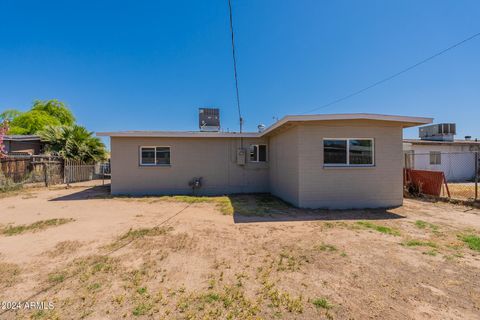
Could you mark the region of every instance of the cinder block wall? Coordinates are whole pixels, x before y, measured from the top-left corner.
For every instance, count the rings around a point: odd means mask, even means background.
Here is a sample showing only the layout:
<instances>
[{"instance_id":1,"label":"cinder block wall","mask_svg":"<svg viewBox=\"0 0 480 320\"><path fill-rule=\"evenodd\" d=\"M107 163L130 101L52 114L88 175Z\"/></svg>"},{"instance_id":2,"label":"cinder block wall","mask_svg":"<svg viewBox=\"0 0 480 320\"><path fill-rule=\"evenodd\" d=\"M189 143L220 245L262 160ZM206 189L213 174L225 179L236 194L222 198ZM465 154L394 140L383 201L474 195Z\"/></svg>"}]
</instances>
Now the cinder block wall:
<instances>
[{"instance_id":1,"label":"cinder block wall","mask_svg":"<svg viewBox=\"0 0 480 320\"><path fill-rule=\"evenodd\" d=\"M274 195L296 206L299 206L299 131L298 127L293 127L273 136L269 138L270 161L270 170L269 174L270 180L270 192Z\"/></svg>"},{"instance_id":2,"label":"cinder block wall","mask_svg":"<svg viewBox=\"0 0 480 320\"><path fill-rule=\"evenodd\" d=\"M257 163L249 162L244 166L236 165L236 151L240 146L240 139L226 138L151 138L111 137L111 144L112 158L111 162L112 178L112 194L130 194L134 195L153 194L191 194L192 190L187 183L194 177L203 177L203 186L198 190L198 194L211 195L234 193L269 192L268 163ZM139 150L141 146L169 146L171 150L171 166L140 166ZM244 139L244 147L248 148L250 144L266 143L264 139Z\"/></svg>"},{"instance_id":3,"label":"cinder block wall","mask_svg":"<svg viewBox=\"0 0 480 320\"><path fill-rule=\"evenodd\" d=\"M337 209L360 208L392 207L401 205L403 200L402 167L402 127L398 124L394 124L387 122L362 120L354 121L325 121L317 123L302 124L298 126L299 144L299 206L309 208L328 208ZM372 167L324 167L323 162L323 138L374 138L374 156L376 164Z\"/></svg>"}]
</instances>

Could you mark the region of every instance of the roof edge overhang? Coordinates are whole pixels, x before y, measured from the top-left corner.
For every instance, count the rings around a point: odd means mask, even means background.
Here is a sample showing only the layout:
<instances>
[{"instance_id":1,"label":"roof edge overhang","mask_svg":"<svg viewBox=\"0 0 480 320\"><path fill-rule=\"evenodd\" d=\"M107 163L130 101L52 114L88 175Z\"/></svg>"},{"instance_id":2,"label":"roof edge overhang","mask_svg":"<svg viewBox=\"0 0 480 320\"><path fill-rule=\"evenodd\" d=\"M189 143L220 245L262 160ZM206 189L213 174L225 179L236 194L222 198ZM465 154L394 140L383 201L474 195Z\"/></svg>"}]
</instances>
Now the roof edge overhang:
<instances>
[{"instance_id":1,"label":"roof edge overhang","mask_svg":"<svg viewBox=\"0 0 480 320\"><path fill-rule=\"evenodd\" d=\"M99 136L122 137L168 137L191 138L255 138L260 137L260 133L251 132L243 133L216 132L205 132L197 131L199 132L180 131L176 132L158 131L120 131L118 132L97 132L96 135Z\"/></svg>"},{"instance_id":2,"label":"roof edge overhang","mask_svg":"<svg viewBox=\"0 0 480 320\"><path fill-rule=\"evenodd\" d=\"M398 123L404 128L428 124L433 122L433 118L390 115L359 113L351 114L328 114L306 115L294 115L286 116L272 125L262 132L249 132L245 133L225 132L212 132L190 131L131 131L109 132L98 132L96 136L125 137L175 137L198 138L261 138L271 133L275 130L290 122L296 122L330 121L349 120L368 120L394 122Z\"/></svg>"},{"instance_id":3,"label":"roof edge overhang","mask_svg":"<svg viewBox=\"0 0 480 320\"><path fill-rule=\"evenodd\" d=\"M368 120L381 121L396 122L401 124L403 128L404 128L428 124L433 122L433 118L421 117L416 117L393 115L374 114L364 113L354 113L350 114L328 114L306 115L299 115L285 116L274 124L261 133L264 135L269 133L289 122L299 122L322 121L349 120Z\"/></svg>"},{"instance_id":4,"label":"roof edge overhang","mask_svg":"<svg viewBox=\"0 0 480 320\"><path fill-rule=\"evenodd\" d=\"M5 135L3 138L3 140L8 141L41 141L41 137L36 135Z\"/></svg>"},{"instance_id":5,"label":"roof edge overhang","mask_svg":"<svg viewBox=\"0 0 480 320\"><path fill-rule=\"evenodd\" d=\"M468 145L480 145L480 141L470 140L456 140L452 141L430 140L410 139L404 139L403 142L405 143L417 145Z\"/></svg>"}]
</instances>

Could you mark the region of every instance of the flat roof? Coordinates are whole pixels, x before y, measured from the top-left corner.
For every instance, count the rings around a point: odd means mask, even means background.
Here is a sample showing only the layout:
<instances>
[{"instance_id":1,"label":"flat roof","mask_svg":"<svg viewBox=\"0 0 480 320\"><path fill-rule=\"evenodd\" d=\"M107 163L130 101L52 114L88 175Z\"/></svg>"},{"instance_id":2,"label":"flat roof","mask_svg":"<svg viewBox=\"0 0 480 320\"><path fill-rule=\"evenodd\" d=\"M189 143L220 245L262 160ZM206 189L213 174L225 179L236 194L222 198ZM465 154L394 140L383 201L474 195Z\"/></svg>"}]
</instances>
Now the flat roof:
<instances>
[{"instance_id":1,"label":"flat roof","mask_svg":"<svg viewBox=\"0 0 480 320\"><path fill-rule=\"evenodd\" d=\"M470 140L464 140L444 141L429 140L413 139L404 139L403 142L406 143L416 144L429 145L437 145L441 144L448 145L480 145L480 141Z\"/></svg>"},{"instance_id":2,"label":"flat roof","mask_svg":"<svg viewBox=\"0 0 480 320\"><path fill-rule=\"evenodd\" d=\"M203 137L210 137L227 138L232 137L259 138L265 136L284 125L290 122L303 122L324 121L347 120L366 120L385 121L401 123L403 128L427 124L432 123L433 118L403 116L362 113L352 113L350 114L327 114L305 115L289 115L284 117L272 125L262 132L246 132L242 133L234 132L214 132L192 131L127 131L105 132L98 132L96 136L125 137Z\"/></svg>"},{"instance_id":3,"label":"flat roof","mask_svg":"<svg viewBox=\"0 0 480 320\"><path fill-rule=\"evenodd\" d=\"M37 141L41 140L40 136L36 135L5 135L4 138L4 140L11 141L30 141L34 140Z\"/></svg>"},{"instance_id":4,"label":"flat roof","mask_svg":"<svg viewBox=\"0 0 480 320\"><path fill-rule=\"evenodd\" d=\"M96 135L99 136L124 137L200 137L204 138L213 137L227 138L232 137L259 137L260 133L254 132L245 132L241 133L233 132L218 132L196 131L119 131L115 132L97 132Z\"/></svg>"}]
</instances>

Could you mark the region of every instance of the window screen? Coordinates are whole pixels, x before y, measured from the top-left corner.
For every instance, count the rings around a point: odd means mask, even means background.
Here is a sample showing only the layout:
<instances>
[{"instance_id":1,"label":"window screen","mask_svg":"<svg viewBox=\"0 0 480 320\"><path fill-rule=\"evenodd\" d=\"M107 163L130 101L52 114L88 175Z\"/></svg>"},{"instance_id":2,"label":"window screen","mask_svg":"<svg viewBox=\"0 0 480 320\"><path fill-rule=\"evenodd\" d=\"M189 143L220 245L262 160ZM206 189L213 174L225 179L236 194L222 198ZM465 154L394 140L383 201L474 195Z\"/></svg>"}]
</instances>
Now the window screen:
<instances>
[{"instance_id":1,"label":"window screen","mask_svg":"<svg viewBox=\"0 0 480 320\"><path fill-rule=\"evenodd\" d=\"M141 156L140 163L142 165L170 165L170 147L141 147L141 153L140 151Z\"/></svg>"},{"instance_id":2,"label":"window screen","mask_svg":"<svg viewBox=\"0 0 480 320\"><path fill-rule=\"evenodd\" d=\"M267 160L267 146L265 145L250 145L250 161L253 162L266 162Z\"/></svg>"},{"instance_id":3,"label":"window screen","mask_svg":"<svg viewBox=\"0 0 480 320\"><path fill-rule=\"evenodd\" d=\"M324 164L347 164L347 140L324 140Z\"/></svg>"},{"instance_id":4,"label":"window screen","mask_svg":"<svg viewBox=\"0 0 480 320\"><path fill-rule=\"evenodd\" d=\"M141 164L145 164L150 165L155 164L155 148L142 148L141 153Z\"/></svg>"},{"instance_id":5,"label":"window screen","mask_svg":"<svg viewBox=\"0 0 480 320\"><path fill-rule=\"evenodd\" d=\"M267 161L267 146L265 145L259 145L258 148L258 161L263 162Z\"/></svg>"},{"instance_id":6,"label":"window screen","mask_svg":"<svg viewBox=\"0 0 480 320\"><path fill-rule=\"evenodd\" d=\"M168 147L156 147L156 164L159 165L165 165L170 164L170 148Z\"/></svg>"},{"instance_id":7,"label":"window screen","mask_svg":"<svg viewBox=\"0 0 480 320\"><path fill-rule=\"evenodd\" d=\"M250 148L250 160L256 162L258 157L258 146L256 145L251 145Z\"/></svg>"},{"instance_id":8,"label":"window screen","mask_svg":"<svg viewBox=\"0 0 480 320\"><path fill-rule=\"evenodd\" d=\"M441 163L441 153L438 151L431 151L430 154L430 164L433 165L440 165Z\"/></svg>"},{"instance_id":9,"label":"window screen","mask_svg":"<svg viewBox=\"0 0 480 320\"><path fill-rule=\"evenodd\" d=\"M372 165L374 164L373 156L374 157L373 149L374 151L373 139L351 139L348 138L344 139L324 139L324 165L349 165L353 166Z\"/></svg>"},{"instance_id":10,"label":"window screen","mask_svg":"<svg viewBox=\"0 0 480 320\"><path fill-rule=\"evenodd\" d=\"M372 140L361 140L349 140L349 164L373 164L372 145Z\"/></svg>"}]
</instances>

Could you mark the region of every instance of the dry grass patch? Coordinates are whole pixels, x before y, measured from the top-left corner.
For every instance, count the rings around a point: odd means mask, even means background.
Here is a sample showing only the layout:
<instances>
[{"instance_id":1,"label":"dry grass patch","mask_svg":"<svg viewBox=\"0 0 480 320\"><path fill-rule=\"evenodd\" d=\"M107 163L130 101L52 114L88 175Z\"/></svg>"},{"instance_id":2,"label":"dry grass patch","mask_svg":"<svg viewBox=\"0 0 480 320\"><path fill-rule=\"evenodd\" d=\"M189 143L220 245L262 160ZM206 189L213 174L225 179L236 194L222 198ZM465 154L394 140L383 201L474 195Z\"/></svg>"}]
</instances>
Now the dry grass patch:
<instances>
[{"instance_id":1,"label":"dry grass patch","mask_svg":"<svg viewBox=\"0 0 480 320\"><path fill-rule=\"evenodd\" d=\"M322 243L322 244L315 246L314 249L321 251L327 251L331 252L333 251L337 251L337 249L334 245Z\"/></svg>"},{"instance_id":2,"label":"dry grass patch","mask_svg":"<svg viewBox=\"0 0 480 320\"><path fill-rule=\"evenodd\" d=\"M38 221L28 225L20 225L14 226L10 225L0 228L0 233L7 236L11 236L21 234L27 232L34 232L46 229L47 228L58 226L71 222L75 221L75 219L69 218L70 219L60 218L56 218L54 219L44 220Z\"/></svg>"},{"instance_id":3,"label":"dry grass patch","mask_svg":"<svg viewBox=\"0 0 480 320\"><path fill-rule=\"evenodd\" d=\"M405 245L410 247L419 246L435 248L439 247L437 245L437 244L431 241L430 241L411 240L408 241L404 243Z\"/></svg>"},{"instance_id":4,"label":"dry grass patch","mask_svg":"<svg viewBox=\"0 0 480 320\"><path fill-rule=\"evenodd\" d=\"M152 227L154 228L149 228L131 229L122 235L119 236L116 241L106 246L106 248L112 250L116 250L127 245L128 244L138 239L146 237L152 237L166 234L174 228L164 227Z\"/></svg>"},{"instance_id":5,"label":"dry grass patch","mask_svg":"<svg viewBox=\"0 0 480 320\"><path fill-rule=\"evenodd\" d=\"M237 214L248 216L266 216L274 214L291 213L296 209L285 202L278 198L269 194L257 194L253 196L251 195L234 195L229 197L234 211Z\"/></svg>"},{"instance_id":6,"label":"dry grass patch","mask_svg":"<svg viewBox=\"0 0 480 320\"><path fill-rule=\"evenodd\" d=\"M18 265L11 263L0 262L0 287L9 287L15 284L17 281L20 274L20 269Z\"/></svg>"},{"instance_id":7,"label":"dry grass patch","mask_svg":"<svg viewBox=\"0 0 480 320\"><path fill-rule=\"evenodd\" d=\"M58 256L70 254L74 252L79 249L82 245L82 243L78 241L72 241L66 240L68 241L64 241L57 243L57 244L53 250L47 252L48 256L52 258L58 257Z\"/></svg>"}]
</instances>

